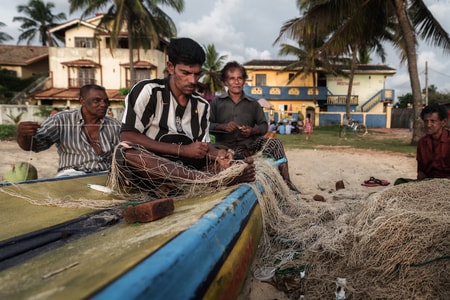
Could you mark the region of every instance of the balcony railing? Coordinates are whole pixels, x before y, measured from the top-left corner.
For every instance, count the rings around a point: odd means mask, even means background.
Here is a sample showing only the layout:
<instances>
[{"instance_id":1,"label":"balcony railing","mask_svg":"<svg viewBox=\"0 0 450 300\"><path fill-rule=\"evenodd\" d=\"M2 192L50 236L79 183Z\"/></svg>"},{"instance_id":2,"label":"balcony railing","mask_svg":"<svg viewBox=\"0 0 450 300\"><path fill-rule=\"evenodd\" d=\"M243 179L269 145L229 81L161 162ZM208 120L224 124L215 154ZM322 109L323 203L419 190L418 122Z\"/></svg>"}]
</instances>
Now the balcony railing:
<instances>
[{"instance_id":1,"label":"balcony railing","mask_svg":"<svg viewBox=\"0 0 450 300\"><path fill-rule=\"evenodd\" d=\"M88 78L69 78L69 88L79 88L87 84L96 84L97 82L97 80L96 79Z\"/></svg>"},{"instance_id":2,"label":"balcony railing","mask_svg":"<svg viewBox=\"0 0 450 300\"><path fill-rule=\"evenodd\" d=\"M282 86L244 86L244 90L246 94L256 98L264 98L272 100L282 99L285 100L325 100L327 99L327 92L328 92L326 87L318 87L314 89L313 87L304 87L294 86L290 87Z\"/></svg>"},{"instance_id":3,"label":"balcony railing","mask_svg":"<svg viewBox=\"0 0 450 300\"><path fill-rule=\"evenodd\" d=\"M327 96L327 104L330 105L345 105L346 103L347 96L341 95L331 95ZM350 105L358 105L359 98L357 97L359 96L352 95L350 99Z\"/></svg>"}]
</instances>

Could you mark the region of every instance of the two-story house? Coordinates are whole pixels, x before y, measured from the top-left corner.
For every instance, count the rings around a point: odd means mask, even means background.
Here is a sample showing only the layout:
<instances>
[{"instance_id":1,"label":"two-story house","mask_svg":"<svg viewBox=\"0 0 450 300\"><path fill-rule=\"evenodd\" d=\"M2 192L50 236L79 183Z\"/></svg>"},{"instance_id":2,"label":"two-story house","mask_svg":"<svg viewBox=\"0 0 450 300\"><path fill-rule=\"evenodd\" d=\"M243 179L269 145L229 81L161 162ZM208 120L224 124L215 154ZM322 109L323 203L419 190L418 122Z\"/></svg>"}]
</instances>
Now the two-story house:
<instances>
[{"instance_id":1,"label":"two-story house","mask_svg":"<svg viewBox=\"0 0 450 300\"><path fill-rule=\"evenodd\" d=\"M289 60L252 60L244 64L249 76L244 89L246 93L258 99L263 98L272 104L265 109L270 120L279 121L287 119L294 120L309 113L318 126L318 120L316 116L320 112L345 112L345 107L349 82L349 78L345 76L336 76L318 68L316 75L316 88L314 88L314 79L313 74L301 74L288 83L295 76L295 71L283 70L295 61ZM351 108L352 112L383 112L387 104L393 103L394 98L394 91L385 87L387 78L395 74L396 70L385 65L358 65L355 71L352 87ZM350 70L341 67L341 72L349 74Z\"/></svg>"},{"instance_id":2,"label":"two-story house","mask_svg":"<svg viewBox=\"0 0 450 300\"><path fill-rule=\"evenodd\" d=\"M79 88L86 84L97 84L105 87L112 107L121 107L125 96L121 89L131 87L130 74L130 56L126 32L122 32L119 36L117 48L110 50L111 37L110 32L107 28L98 26L104 15L100 14L87 20L75 19L50 29L51 33L65 36L65 47L49 47L48 52L50 79L45 89L31 96L39 106L44 104L61 107L78 107ZM166 63L166 51L168 43L162 42L151 49L135 49L133 53L133 63L137 80L163 77Z\"/></svg>"}]
</instances>

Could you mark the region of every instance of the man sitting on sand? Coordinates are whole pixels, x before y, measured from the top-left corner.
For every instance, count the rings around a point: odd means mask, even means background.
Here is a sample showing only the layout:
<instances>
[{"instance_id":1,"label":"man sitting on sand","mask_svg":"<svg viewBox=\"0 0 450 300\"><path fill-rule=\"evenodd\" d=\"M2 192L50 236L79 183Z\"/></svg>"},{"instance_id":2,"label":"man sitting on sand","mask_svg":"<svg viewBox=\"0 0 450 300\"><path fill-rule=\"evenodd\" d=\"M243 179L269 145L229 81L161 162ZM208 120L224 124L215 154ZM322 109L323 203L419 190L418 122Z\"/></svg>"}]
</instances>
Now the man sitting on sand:
<instances>
[{"instance_id":1,"label":"man sitting on sand","mask_svg":"<svg viewBox=\"0 0 450 300\"><path fill-rule=\"evenodd\" d=\"M430 104L423 109L421 113L421 117L424 122L425 130L426 135L419 140L417 150L418 173L417 178L419 181L427 178L450 178L450 133L445 127L448 120L448 113L445 106L437 104Z\"/></svg>"},{"instance_id":2,"label":"man sitting on sand","mask_svg":"<svg viewBox=\"0 0 450 300\"><path fill-rule=\"evenodd\" d=\"M430 178L450 178L450 132L445 127L448 120L448 113L445 106L437 104L430 104L423 109L421 113L421 117L424 122L425 131L426 135L419 140L417 148L417 180L422 180ZM396 180L395 184L407 182L411 180L401 178Z\"/></svg>"}]
</instances>

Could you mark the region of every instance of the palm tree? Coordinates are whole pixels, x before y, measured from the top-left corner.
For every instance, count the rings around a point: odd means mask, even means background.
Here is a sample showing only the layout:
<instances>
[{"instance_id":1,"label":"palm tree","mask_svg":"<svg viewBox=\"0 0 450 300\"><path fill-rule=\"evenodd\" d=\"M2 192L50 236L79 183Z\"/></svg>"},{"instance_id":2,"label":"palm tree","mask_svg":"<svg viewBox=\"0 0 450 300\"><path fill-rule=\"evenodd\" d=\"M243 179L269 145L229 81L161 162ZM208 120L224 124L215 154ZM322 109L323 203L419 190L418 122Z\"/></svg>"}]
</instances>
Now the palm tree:
<instances>
[{"instance_id":1,"label":"palm tree","mask_svg":"<svg viewBox=\"0 0 450 300\"><path fill-rule=\"evenodd\" d=\"M221 79L220 71L221 71L224 61L227 57L227 55L219 55L215 48L214 44L210 44L205 47L206 53L206 58L205 62L202 67L202 71L204 75L202 82L205 87L205 92L204 94L207 99L211 98L218 92L224 92L224 85Z\"/></svg>"},{"instance_id":2,"label":"palm tree","mask_svg":"<svg viewBox=\"0 0 450 300\"><path fill-rule=\"evenodd\" d=\"M362 45L369 45L375 41L388 41L401 51L402 60L407 60L414 102L413 103L415 118L413 135L411 143L415 144L423 134L423 125L419 118L423 105L418 74L416 49L418 36L432 45L442 47L447 53L450 49L450 39L448 34L437 21L428 9L423 0L367 0L363 1L357 0L328 0L317 2L318 1L296 0L299 7L307 3L321 10L315 10L316 16L311 15L310 20L320 19L322 26L326 27L332 34L329 45L333 44L333 49L342 49L351 45L361 45L362 38Z\"/></svg>"},{"instance_id":3,"label":"palm tree","mask_svg":"<svg viewBox=\"0 0 450 300\"><path fill-rule=\"evenodd\" d=\"M184 0L69 0L71 13L79 9L84 10L82 16L83 17L100 12L108 6L107 12L99 26L106 24L111 31L111 40L110 47L111 51L116 47L122 30L126 27L128 41L131 84L136 83L134 67L134 49L141 47L145 49L154 48L159 45L160 40L176 36L176 26L172 20L158 5L165 5L173 8L178 12L182 12L184 8Z\"/></svg>"},{"instance_id":4,"label":"palm tree","mask_svg":"<svg viewBox=\"0 0 450 300\"><path fill-rule=\"evenodd\" d=\"M300 18L294 18L284 23L279 35L273 44L279 43L284 36L298 41L298 47L287 43L282 43L278 54L282 56L296 56L297 60L285 67L283 70L294 70L297 72L289 79L288 84L292 82L296 78L301 75L305 78L312 73L313 79L313 101L316 102L316 93L318 82L318 76L317 74L319 70L325 70L330 73L335 74L341 73L335 68L335 64L343 61L339 57L331 55L325 51L319 51L325 42L326 33L321 32L317 22Z\"/></svg>"},{"instance_id":5,"label":"palm tree","mask_svg":"<svg viewBox=\"0 0 450 300\"><path fill-rule=\"evenodd\" d=\"M281 30L277 41L284 36L295 39L300 39L301 44L305 42L305 36L310 35L311 30L305 30L314 25L314 32L316 36L321 36L321 42L312 45L311 52L311 57L319 55L323 61L333 59L334 63L326 69L333 70L333 65L335 66L335 74L340 69L338 65L350 65L350 73L340 73L349 78L349 82L346 100L346 112L347 118L350 118L350 112L351 98L354 74L358 63L358 53L362 59L362 54L374 51L384 60L385 56L384 49L381 45L378 34L367 34L364 30L374 30L364 24L365 19L351 18L345 15L337 13L335 8L331 6L328 2L298 1L297 4L301 11L305 11L302 17L293 19L285 23ZM340 38L340 32L349 26L353 26L359 30L353 39L346 38L344 43ZM351 16L352 7L346 7L341 10ZM383 37L389 35L383 31ZM372 38L369 39L364 38L368 35ZM371 57L366 55L366 59Z\"/></svg>"},{"instance_id":6,"label":"palm tree","mask_svg":"<svg viewBox=\"0 0 450 300\"><path fill-rule=\"evenodd\" d=\"M64 13L60 13L56 15L53 15L52 10L55 6L52 2L45 3L41 0L32 0L26 5L21 5L17 6L18 12L27 15L26 17L13 17L13 22L17 21L22 22L21 29L21 33L18 38L18 44L22 41L26 40L28 46L38 34L41 46L48 46L58 45L57 41L63 41L62 36L54 36L49 33L49 29L58 24L55 22L66 20L66 17Z\"/></svg>"},{"instance_id":7,"label":"palm tree","mask_svg":"<svg viewBox=\"0 0 450 300\"><path fill-rule=\"evenodd\" d=\"M14 38L12 37L6 33L2 32L0 32L0 44L9 40L11 40ZM7 26L2 22L0 22L0 27L2 27Z\"/></svg>"}]
</instances>

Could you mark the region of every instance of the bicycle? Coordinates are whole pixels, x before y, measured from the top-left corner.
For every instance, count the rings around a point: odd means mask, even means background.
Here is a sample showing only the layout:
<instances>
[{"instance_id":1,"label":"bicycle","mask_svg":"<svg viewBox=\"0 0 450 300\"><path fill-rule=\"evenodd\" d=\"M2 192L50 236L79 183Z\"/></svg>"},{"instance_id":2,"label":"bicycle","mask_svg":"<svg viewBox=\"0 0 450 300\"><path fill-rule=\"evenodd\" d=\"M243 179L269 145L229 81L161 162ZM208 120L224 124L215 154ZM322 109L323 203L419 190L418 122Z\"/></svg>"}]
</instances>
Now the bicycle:
<instances>
[{"instance_id":1,"label":"bicycle","mask_svg":"<svg viewBox=\"0 0 450 300\"><path fill-rule=\"evenodd\" d=\"M360 136L363 136L368 133L367 128L364 124L361 124L357 121L352 121L352 124L342 125L341 128L339 135L341 137L345 137L345 136L347 129L351 130L354 134L356 134Z\"/></svg>"}]
</instances>

